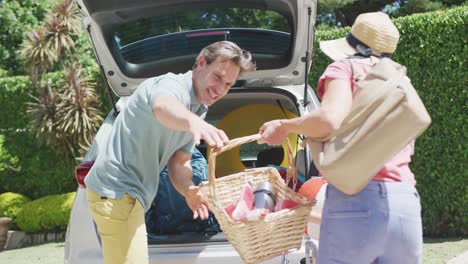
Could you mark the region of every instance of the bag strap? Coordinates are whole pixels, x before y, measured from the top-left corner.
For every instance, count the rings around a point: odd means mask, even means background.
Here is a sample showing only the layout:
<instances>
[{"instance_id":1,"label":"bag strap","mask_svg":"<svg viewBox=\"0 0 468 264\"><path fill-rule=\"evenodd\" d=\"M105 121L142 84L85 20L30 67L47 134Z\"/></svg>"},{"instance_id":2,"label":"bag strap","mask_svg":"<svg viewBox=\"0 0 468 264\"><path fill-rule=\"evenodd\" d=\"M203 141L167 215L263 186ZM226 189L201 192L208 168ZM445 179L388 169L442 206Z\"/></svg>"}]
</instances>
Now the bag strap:
<instances>
[{"instance_id":1,"label":"bag strap","mask_svg":"<svg viewBox=\"0 0 468 264\"><path fill-rule=\"evenodd\" d=\"M351 57L347 59L340 60L344 63L349 65L351 70L352 77L356 83L364 78L361 75L357 68L363 67L361 65L357 66L357 63L351 60ZM317 137L307 137L306 139L319 142L325 142L331 139L332 138L342 130L341 126L340 129L334 133L326 137L319 138ZM370 58L362 57L357 57L355 58L364 59L368 59ZM373 65L371 65L372 67L376 65L376 63Z\"/></svg>"},{"instance_id":2,"label":"bag strap","mask_svg":"<svg viewBox=\"0 0 468 264\"><path fill-rule=\"evenodd\" d=\"M325 142L329 140L338 134L339 134L360 122L367 117L363 115L367 108L362 110L357 113L352 114L352 112L350 112L344 121L342 126L336 131L327 137L319 138L308 137L311 141ZM400 73L400 76L392 79L387 85L393 85L394 82L399 81L400 77L406 77L406 68L403 66L391 60L392 59L385 58L386 62L383 62L383 59L372 65L366 77L370 75L374 71L375 71L379 64L384 63L389 63L396 71ZM359 72L357 72L357 68L362 67L362 64L357 66L357 62L345 58L344 62L350 65L353 76L356 82L367 79L361 77ZM352 117L352 119L348 118Z\"/></svg>"},{"instance_id":3,"label":"bag strap","mask_svg":"<svg viewBox=\"0 0 468 264\"><path fill-rule=\"evenodd\" d=\"M355 59L351 58L341 60L345 63L349 64L351 69L352 75L352 77L356 83L359 81L364 79L366 77L363 77L361 73L364 66L362 65L369 65L370 67L369 72L382 60L376 57L377 61L373 62L372 61L373 59L374 61L374 57L366 58L368 57L361 58L363 57L359 58ZM368 64L361 62L364 60L371 60L371 63L372 64ZM359 63L356 59L360 60ZM361 71L358 71L359 68Z\"/></svg>"}]
</instances>

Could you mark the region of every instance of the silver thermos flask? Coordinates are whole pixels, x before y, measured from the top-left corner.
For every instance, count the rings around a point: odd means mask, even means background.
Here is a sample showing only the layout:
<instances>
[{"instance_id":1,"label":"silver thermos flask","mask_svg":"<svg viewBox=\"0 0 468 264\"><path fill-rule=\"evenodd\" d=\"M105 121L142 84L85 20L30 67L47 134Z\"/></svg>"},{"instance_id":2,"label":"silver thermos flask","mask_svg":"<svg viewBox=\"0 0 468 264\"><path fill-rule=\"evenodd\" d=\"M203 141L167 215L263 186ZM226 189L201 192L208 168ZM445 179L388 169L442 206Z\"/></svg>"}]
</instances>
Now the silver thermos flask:
<instances>
[{"instance_id":1,"label":"silver thermos flask","mask_svg":"<svg viewBox=\"0 0 468 264\"><path fill-rule=\"evenodd\" d=\"M264 208L269 210L273 212L274 210L276 201L275 200L275 190L273 185L269 182L261 182L259 183L258 183L254 191L254 207L258 209L260 208Z\"/></svg>"}]
</instances>

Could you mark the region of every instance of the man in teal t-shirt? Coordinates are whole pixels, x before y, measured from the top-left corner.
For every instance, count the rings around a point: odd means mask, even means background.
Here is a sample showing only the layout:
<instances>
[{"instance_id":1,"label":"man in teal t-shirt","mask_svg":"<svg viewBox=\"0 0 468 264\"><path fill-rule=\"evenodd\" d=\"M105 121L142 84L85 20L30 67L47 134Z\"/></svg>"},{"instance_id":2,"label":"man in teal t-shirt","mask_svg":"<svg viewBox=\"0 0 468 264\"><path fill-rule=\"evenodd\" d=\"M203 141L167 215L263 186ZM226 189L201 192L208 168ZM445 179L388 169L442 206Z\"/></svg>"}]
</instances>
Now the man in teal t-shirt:
<instances>
[{"instance_id":1,"label":"man in teal t-shirt","mask_svg":"<svg viewBox=\"0 0 468 264\"><path fill-rule=\"evenodd\" d=\"M193 213L193 218L207 219L208 215L207 203L199 189L192 181L191 154L195 146L203 140L212 147L221 147L229 140L224 132L204 121L207 108L225 95L243 71L253 71L255 67L248 52L241 50L235 43L221 40L204 48L197 57L193 70L178 75L170 73L145 80L129 98L127 105L120 113L116 119L105 146L98 156L85 181L87 188L88 204L102 241L104 263L148 263L147 241L144 214L149 208L156 194L161 170L167 165L170 178L176 190L182 194Z\"/></svg>"}]
</instances>

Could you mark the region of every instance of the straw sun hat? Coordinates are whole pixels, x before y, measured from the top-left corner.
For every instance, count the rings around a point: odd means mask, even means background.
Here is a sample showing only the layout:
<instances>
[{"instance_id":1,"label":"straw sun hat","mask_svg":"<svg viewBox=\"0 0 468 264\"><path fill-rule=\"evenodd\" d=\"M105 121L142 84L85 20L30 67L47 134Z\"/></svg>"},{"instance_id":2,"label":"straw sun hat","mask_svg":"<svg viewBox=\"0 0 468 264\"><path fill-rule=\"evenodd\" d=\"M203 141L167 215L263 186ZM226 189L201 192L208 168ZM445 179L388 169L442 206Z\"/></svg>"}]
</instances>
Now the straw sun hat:
<instances>
[{"instance_id":1,"label":"straw sun hat","mask_svg":"<svg viewBox=\"0 0 468 264\"><path fill-rule=\"evenodd\" d=\"M380 12L374 12L372 13L368 13L360 14L356 19L349 34L344 38L320 42L320 48L327 56L336 61L350 57L358 53L367 57L371 55L379 57L390 57L396 49L399 38L399 33L397 29L390 19L387 14Z\"/></svg>"}]
</instances>

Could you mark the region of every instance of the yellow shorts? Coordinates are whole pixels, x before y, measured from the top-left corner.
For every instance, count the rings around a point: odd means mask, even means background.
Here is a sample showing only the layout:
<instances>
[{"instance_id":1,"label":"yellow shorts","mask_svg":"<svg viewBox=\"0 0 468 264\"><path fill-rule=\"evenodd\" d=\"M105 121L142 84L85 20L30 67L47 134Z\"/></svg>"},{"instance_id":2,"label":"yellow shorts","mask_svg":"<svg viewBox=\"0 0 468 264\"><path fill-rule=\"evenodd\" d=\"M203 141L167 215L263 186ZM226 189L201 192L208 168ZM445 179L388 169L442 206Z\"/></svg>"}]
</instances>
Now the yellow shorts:
<instances>
[{"instance_id":1,"label":"yellow shorts","mask_svg":"<svg viewBox=\"0 0 468 264\"><path fill-rule=\"evenodd\" d=\"M104 260L104 264L148 264L148 252L146 228L144 218L144 210L139 201L127 194L118 200L104 197L87 188L88 206L92 214L102 241L102 248Z\"/></svg>"}]
</instances>

